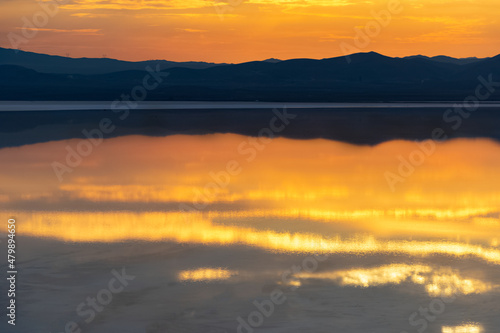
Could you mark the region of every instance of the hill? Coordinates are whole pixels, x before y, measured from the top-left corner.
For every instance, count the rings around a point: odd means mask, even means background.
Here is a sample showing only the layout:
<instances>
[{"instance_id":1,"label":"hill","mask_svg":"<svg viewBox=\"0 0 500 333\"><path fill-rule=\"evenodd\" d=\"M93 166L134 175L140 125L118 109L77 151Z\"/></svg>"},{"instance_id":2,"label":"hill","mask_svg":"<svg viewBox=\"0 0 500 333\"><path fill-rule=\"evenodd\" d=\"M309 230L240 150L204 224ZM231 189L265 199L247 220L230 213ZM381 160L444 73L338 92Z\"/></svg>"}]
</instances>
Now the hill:
<instances>
[{"instance_id":1,"label":"hill","mask_svg":"<svg viewBox=\"0 0 500 333\"><path fill-rule=\"evenodd\" d=\"M350 101L411 101L462 100L474 92L479 83L478 76L491 77L496 81L500 81L500 56L470 62L442 61L420 56L403 58L392 58L373 52L350 55L350 64L343 56L319 60L309 59L296 59L281 61L257 61L231 65L223 65L193 68L179 66L171 67L169 62L146 62L153 68L160 68L166 76L161 84L147 93L147 100L224 101L282 101L327 102ZM29 63L24 66L14 65L0 65L0 100L114 100L125 94L130 93L133 88L144 84L144 77L148 75L144 68L96 74L89 70L85 74L70 72L63 73L64 65L56 72L47 73L31 69L35 65ZM500 91L496 91L489 100L500 100ZM68 59L55 58L51 61L66 63ZM93 59L96 63L105 59Z\"/></svg>"}]
</instances>

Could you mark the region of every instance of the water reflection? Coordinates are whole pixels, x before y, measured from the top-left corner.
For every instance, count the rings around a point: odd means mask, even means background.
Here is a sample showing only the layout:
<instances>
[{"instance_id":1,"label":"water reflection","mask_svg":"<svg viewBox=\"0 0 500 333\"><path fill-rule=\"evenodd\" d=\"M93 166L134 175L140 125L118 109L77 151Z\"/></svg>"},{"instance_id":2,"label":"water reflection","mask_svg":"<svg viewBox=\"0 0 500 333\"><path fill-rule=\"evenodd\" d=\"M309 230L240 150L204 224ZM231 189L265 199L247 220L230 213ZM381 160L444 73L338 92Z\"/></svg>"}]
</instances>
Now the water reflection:
<instances>
[{"instance_id":1,"label":"water reflection","mask_svg":"<svg viewBox=\"0 0 500 333\"><path fill-rule=\"evenodd\" d=\"M396 187L397 191L392 192L385 177L387 172L397 173L401 158L408 156L419 147L412 141L391 141L375 146L358 146L325 140L296 140L277 138L267 145L254 147L247 143L256 139L237 135L219 134L203 136L188 136L178 135L161 138L136 136L108 139L77 165L61 175L63 181L59 182L54 170L54 162L65 163L67 145L77 145L79 140L71 140L0 149L2 188L0 192L0 201L9 204L31 203L35 200L44 200L52 204L60 203L64 209L75 208L78 201L159 203L180 202L204 204L209 203L242 201L259 207L307 209L324 218L370 218L389 214L401 218L417 217L440 220L447 219L492 218L484 224L498 228L500 189L500 144L490 140L469 140L463 139L437 144L434 154L430 156ZM228 173L228 162L234 162L236 172Z\"/></svg>"},{"instance_id":2,"label":"water reflection","mask_svg":"<svg viewBox=\"0 0 500 333\"><path fill-rule=\"evenodd\" d=\"M187 270L179 272L178 277L178 281L210 281L225 280L229 279L232 275L236 275L239 273L237 271L233 271L221 268L201 268L193 270Z\"/></svg>"},{"instance_id":3,"label":"water reflection","mask_svg":"<svg viewBox=\"0 0 500 333\"><path fill-rule=\"evenodd\" d=\"M414 142L392 141L375 146L358 146L325 140L295 140L278 138L263 146L254 147L248 143L256 138L227 134L200 136L175 135L161 138L136 136L108 139L77 165L64 173L60 183L54 171L53 162L65 162L67 145L77 145L78 139L0 149L0 201L6 212L39 210L54 211L108 211L113 210L172 211L186 208L193 211L203 210L211 221L268 218L279 220L296 219L320 222L384 237L413 236L475 241L497 247L500 230L500 172L500 144L484 139L470 140L462 139L436 144L435 153L428 156L423 164L397 185L396 191L391 191L385 176L387 172L397 173L401 157L408 156L419 147ZM108 236L110 240L123 238L122 231L114 229L119 234ZM228 173L228 162L234 162L236 172Z\"/></svg>"},{"instance_id":4,"label":"water reflection","mask_svg":"<svg viewBox=\"0 0 500 333\"><path fill-rule=\"evenodd\" d=\"M464 324L466 325L454 326L455 327L449 326L443 326L442 329L442 333L479 333L483 332L482 326L481 326L477 324Z\"/></svg>"},{"instance_id":5,"label":"water reflection","mask_svg":"<svg viewBox=\"0 0 500 333\"><path fill-rule=\"evenodd\" d=\"M115 242L127 240L137 240L160 241L165 240L186 243L222 245L234 245L238 244L256 247L272 251L296 253L348 253L357 255L380 253L404 254L414 256L426 256L441 254L457 257L465 257L472 256L494 264L500 264L500 249L476 244L448 241L432 241L384 239L377 239L371 236L344 239L339 236L327 238L320 234L297 232L280 232L244 227L216 225L202 213L129 213L125 212L87 213L49 213L43 212L29 213L17 212L18 219L24 221L19 233L23 235L61 239L66 241L83 242Z\"/></svg>"},{"instance_id":6,"label":"water reflection","mask_svg":"<svg viewBox=\"0 0 500 333\"><path fill-rule=\"evenodd\" d=\"M364 287L370 287L391 284L401 284L405 282L410 282L424 286L427 293L432 297L441 296L451 296L455 294L465 294L484 293L492 290L495 286L485 282L475 279L468 279L464 278L457 272L449 268L439 268L423 265L392 264L383 266L365 269L359 268L339 271L315 273L302 273L297 276L303 279L311 278L318 279L326 279L335 281L342 285Z\"/></svg>"},{"instance_id":7,"label":"water reflection","mask_svg":"<svg viewBox=\"0 0 500 333\"><path fill-rule=\"evenodd\" d=\"M263 265L291 261L301 254L333 254L342 259L335 268L323 267L317 272L299 274L289 282L296 287L322 279L331 280L343 290L342 286L372 287L388 285L413 286L427 297L459 293L466 299L497 292L499 287L493 282L500 264L499 236L500 232L500 145L490 140L456 140L437 144L435 151L391 192L385 177L386 171L397 173L401 157L406 158L418 147L415 142L391 141L375 146L358 146L325 140L294 140L279 138L264 146L248 144L256 138L226 135L150 137L132 136L106 140L59 181L52 167L54 161L65 162L67 145L75 147L79 140L70 140L0 149L0 202L3 214L16 217L18 224L17 235L39 238L42 243L54 243L54 253L65 253L68 246L77 251L87 245L61 244L46 239L70 242L99 242L102 247L130 247L125 241L140 240L155 248L155 257L142 252L137 255L152 261L152 278L163 269L180 281L221 281L207 287L223 289L236 280L253 287L240 291L264 290L247 280L272 282L273 288L280 271L270 279ZM385 315L397 307L400 320L413 310L404 307L404 300L399 304L384 304L384 291L374 287L373 292L380 296L363 299L371 309L381 309ZM260 296L252 293L238 299L226 292L219 300L206 299L206 308L228 304L231 320L243 314L233 309L233 304L239 304L238 311L247 307L237 302ZM177 313L181 305L164 302L173 291L180 292L183 287L205 289L205 284L168 284L165 294L158 296L161 304L173 308L160 310L162 319L166 313ZM206 244L183 255L182 267L171 267L180 261L176 254L162 247L166 241L177 243L167 245L183 248L179 244ZM326 302L320 310L326 312L324 327L332 324L330 313L339 314L338 306L351 296L345 294L338 304ZM443 326L443 333L481 332L481 326L474 324L458 326ZM323 319L310 312L310 299L317 297L300 289L295 297L308 307L305 318ZM274 328L287 323L294 327L289 318L298 318L291 306L284 317L267 318ZM203 308L199 300L212 294L197 293L191 297L182 298L188 308ZM243 267L237 254L220 257L226 251L258 253ZM357 307L341 309L352 319L371 315ZM229 176L228 162L236 162L239 170ZM102 266L102 254L99 254L90 269ZM45 265L44 258L37 253L34 260L41 266ZM332 288L323 290L320 282L317 286L321 294L333 293ZM108 260L121 266L121 255ZM164 276L160 274L159 289L165 285ZM218 260L210 263L209 250ZM470 263L472 272L461 269ZM371 330L371 326L356 331ZM7 231L3 223L0 230Z\"/></svg>"}]
</instances>

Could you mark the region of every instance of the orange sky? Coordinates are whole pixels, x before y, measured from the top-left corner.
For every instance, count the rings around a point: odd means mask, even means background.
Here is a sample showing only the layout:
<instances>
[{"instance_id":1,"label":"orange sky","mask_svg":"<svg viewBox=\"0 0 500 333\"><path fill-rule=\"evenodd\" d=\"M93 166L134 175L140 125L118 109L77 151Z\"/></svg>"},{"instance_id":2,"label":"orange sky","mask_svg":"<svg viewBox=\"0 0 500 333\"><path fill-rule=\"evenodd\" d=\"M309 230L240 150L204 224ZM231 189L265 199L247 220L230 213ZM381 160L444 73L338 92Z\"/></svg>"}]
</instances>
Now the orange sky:
<instances>
[{"instance_id":1,"label":"orange sky","mask_svg":"<svg viewBox=\"0 0 500 333\"><path fill-rule=\"evenodd\" d=\"M178 61L240 62L270 58L326 58L342 55L341 44L352 45L354 51L374 51L391 56L401 56L421 54L432 56L442 54L458 57L478 56L483 57L499 54L500 41L498 13L500 9L500 3L496 0L401 0L401 12L392 14L389 24L375 31L364 46L355 48L356 27L362 30L374 20L371 12L387 10L390 0L245 0L61 0L56 14L43 21L40 4L33 0L1 0L0 5L0 46L10 48L9 32L22 36L23 18L33 23L33 17L38 18L38 31L33 38L26 38L18 45L23 50L76 57L108 57L129 60L164 59ZM40 0L48 6L54 0Z\"/></svg>"}]
</instances>

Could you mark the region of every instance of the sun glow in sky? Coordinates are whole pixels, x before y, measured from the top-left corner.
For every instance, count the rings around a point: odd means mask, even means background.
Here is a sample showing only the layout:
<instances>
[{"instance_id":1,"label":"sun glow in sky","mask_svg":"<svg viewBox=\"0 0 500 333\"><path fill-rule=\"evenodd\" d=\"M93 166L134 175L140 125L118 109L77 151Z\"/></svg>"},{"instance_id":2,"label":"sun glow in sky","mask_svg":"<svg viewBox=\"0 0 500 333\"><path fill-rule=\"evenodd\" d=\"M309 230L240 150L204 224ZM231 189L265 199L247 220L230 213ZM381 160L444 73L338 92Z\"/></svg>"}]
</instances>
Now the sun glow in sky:
<instances>
[{"instance_id":1,"label":"sun glow in sky","mask_svg":"<svg viewBox=\"0 0 500 333\"><path fill-rule=\"evenodd\" d=\"M130 60L164 59L178 61L240 62L270 58L325 58L343 55L341 43L353 46L353 51L374 51L390 56L403 56L421 54L431 56L443 54L456 57L484 57L497 55L500 40L498 15L500 4L497 0L402 0L387 22L374 29L368 42L357 48L354 39L360 30L373 25L375 14L390 8L390 0L245 0L162 0L105 0L101 1L83 0L62 0L56 8L50 0L5 0L0 2L0 46L10 48L9 32L23 37L23 27L29 27L24 32L33 36L18 45L23 50L76 57L108 57ZM54 15L44 17L40 4L44 4ZM27 21L35 24L31 28L26 25ZM39 28L34 34L33 28Z\"/></svg>"}]
</instances>

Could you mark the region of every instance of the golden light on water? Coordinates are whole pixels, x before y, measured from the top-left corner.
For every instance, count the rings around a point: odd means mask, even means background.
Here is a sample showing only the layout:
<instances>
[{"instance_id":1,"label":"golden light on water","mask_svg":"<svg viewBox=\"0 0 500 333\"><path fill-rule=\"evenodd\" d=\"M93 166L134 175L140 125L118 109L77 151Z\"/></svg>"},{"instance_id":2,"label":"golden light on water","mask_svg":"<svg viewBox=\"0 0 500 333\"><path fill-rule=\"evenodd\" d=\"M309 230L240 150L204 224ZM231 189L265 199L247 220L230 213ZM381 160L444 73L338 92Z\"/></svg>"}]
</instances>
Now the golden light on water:
<instances>
[{"instance_id":1,"label":"golden light on water","mask_svg":"<svg viewBox=\"0 0 500 333\"><path fill-rule=\"evenodd\" d=\"M478 245L447 241L379 240L373 237L357 237L343 240L340 236L328 238L319 234L298 232L280 232L244 227L217 225L205 217L203 213L130 213L126 212L86 213L27 213L19 212L15 214L18 220L24 221L22 227L18 231L19 235L50 238L76 242L114 242L130 240L165 241L173 241L181 243L187 243L215 245L245 245L273 251L296 253L344 253L359 254L390 253L424 257L437 254L459 257L474 257L495 264L500 264L500 249Z\"/></svg>"},{"instance_id":2,"label":"golden light on water","mask_svg":"<svg viewBox=\"0 0 500 333\"><path fill-rule=\"evenodd\" d=\"M107 211L107 206L134 211L136 206L148 211L162 211L162 204L170 211L179 209L182 203L195 211L201 209L210 221L226 221L272 219L283 221L289 219L320 222L371 234L380 237L428 237L481 242L496 247L500 230L500 144L484 139L463 139L437 144L433 153L392 191L385 177L386 172L398 173L399 156L407 157L419 147L412 141L390 141L374 146L360 146L325 140L295 140L279 138L255 148L248 142L257 139L231 134L201 136L176 135L165 137L128 136L106 140L70 172L64 173L60 183L52 167L53 161L65 163L67 145L76 146L80 140L69 140L0 149L0 201L10 215L13 210L34 212L38 209L50 211ZM227 167L229 161L237 163L237 174L229 175ZM116 229L117 235L109 235L109 239L123 239L122 231Z\"/></svg>"},{"instance_id":3,"label":"golden light on water","mask_svg":"<svg viewBox=\"0 0 500 333\"><path fill-rule=\"evenodd\" d=\"M443 326L442 329L442 333L479 333L483 332L482 326L478 324L472 323L470 324L466 324L458 326Z\"/></svg>"},{"instance_id":4,"label":"golden light on water","mask_svg":"<svg viewBox=\"0 0 500 333\"><path fill-rule=\"evenodd\" d=\"M384 175L388 171L398 173L399 156L409 156L418 146L414 142L392 141L373 146L359 146L325 140L295 140L278 138L249 154L239 151L242 144L249 151L252 138L229 134L220 135L152 137L133 136L107 139L59 182L51 166L54 161L64 162L66 145L74 146L80 141L70 140L0 149L0 202L4 213L15 217L19 222L18 235L74 242L119 242L135 240L154 242L165 241L212 246L238 246L258 248L270 252L297 254L401 255L418 258L433 258L437 255L461 259L470 259L500 266L498 239L500 232L500 145L490 140L456 140L436 144L436 151L391 191ZM421 266L399 265L330 273L344 285L370 286L389 283L400 284L406 281L422 286L429 295L449 294L456 291L466 295L496 290L496 286L449 271ZM206 280L227 279L233 272L215 268L204 268L179 275L180 280ZM229 175L227 164L236 160L239 173Z\"/></svg>"},{"instance_id":5,"label":"golden light on water","mask_svg":"<svg viewBox=\"0 0 500 333\"><path fill-rule=\"evenodd\" d=\"M384 210L338 210L297 208L279 209L261 209L237 211L209 211L204 215L213 220L232 220L254 218L261 218L280 220L290 220L297 219L334 224L341 226L357 227L372 234L386 236L407 235L431 237L463 237L484 240L494 246L498 246L498 240L491 236L500 231L496 218L481 218L478 224L475 218L470 224L462 222L472 216L481 215L487 215L499 209L491 208L462 210L458 211L400 209Z\"/></svg>"},{"instance_id":6,"label":"golden light on water","mask_svg":"<svg viewBox=\"0 0 500 333\"><path fill-rule=\"evenodd\" d=\"M238 274L238 272L225 269L221 268L201 268L193 270L187 270L179 272L178 277L178 281L208 281L227 280L232 276Z\"/></svg>"},{"instance_id":7,"label":"golden light on water","mask_svg":"<svg viewBox=\"0 0 500 333\"><path fill-rule=\"evenodd\" d=\"M364 268L344 270L329 272L307 273L302 273L297 276L303 278L326 279L336 281L341 285L348 286L369 287L392 284L398 285L404 282L412 283L424 286L426 291L431 297L444 296L451 296L457 294L462 294L464 295L488 292L496 287L488 283L475 279L469 279L461 277L458 273L449 268L439 268L423 265L392 264L373 268Z\"/></svg>"},{"instance_id":8,"label":"golden light on water","mask_svg":"<svg viewBox=\"0 0 500 333\"><path fill-rule=\"evenodd\" d=\"M373 147L353 145L325 140L295 140L279 138L253 149L249 143L252 139L244 136L228 134L190 136L176 135L162 138L136 136L108 139L71 171L63 174L60 183L52 167L54 161L65 163L66 146L76 146L80 140L70 140L0 149L0 178L2 182L1 197L3 203L29 206L34 201L45 201L60 208L78 210L77 203L85 202L92 203L186 203L194 208L219 203L241 204L260 209L285 211L285 214L305 214L313 218L327 220L356 220L388 217L400 220L410 218L454 222L467 220L483 228L500 229L500 175L497 171L500 166L500 145L490 140L458 140L436 144L435 153L430 156L391 191L385 176L386 172L398 173L399 162L398 156L408 156L419 147L412 141L389 141ZM226 167L231 160L237 163L237 172L230 176Z\"/></svg>"},{"instance_id":9,"label":"golden light on water","mask_svg":"<svg viewBox=\"0 0 500 333\"><path fill-rule=\"evenodd\" d=\"M279 138L250 154L240 153L238 147L256 139L237 135L222 135L151 137L132 136L107 139L59 182L51 166L54 161L64 162L66 145L74 146L80 141L70 140L0 149L0 200L2 214L15 217L17 236L81 243L115 243L132 241L204 245L200 251L210 251L259 249L257 260L282 258L290 261L301 255L326 254L337 255L347 266L324 266L310 273L291 274L288 282L276 278L274 269L266 265L251 271L240 266L237 257L222 264L218 262L187 262L175 278L181 282L251 281L272 281L286 287L305 287L318 278L339 286L367 288L391 285L411 288L432 297L462 295L466 298L500 292L499 285L491 277L496 275L500 265L500 172L500 145L490 140L457 140L436 144L436 150L392 191L384 176L387 171L398 173L398 156L408 156L418 147L414 142L392 141L373 146L359 146L325 140L294 140ZM443 333L481 333L480 325L465 324L460 326L443 326ZM239 173L229 175L227 163L237 161ZM350 258L356 261L355 268L350 267ZM0 230L7 231L4 223Z\"/></svg>"}]
</instances>

